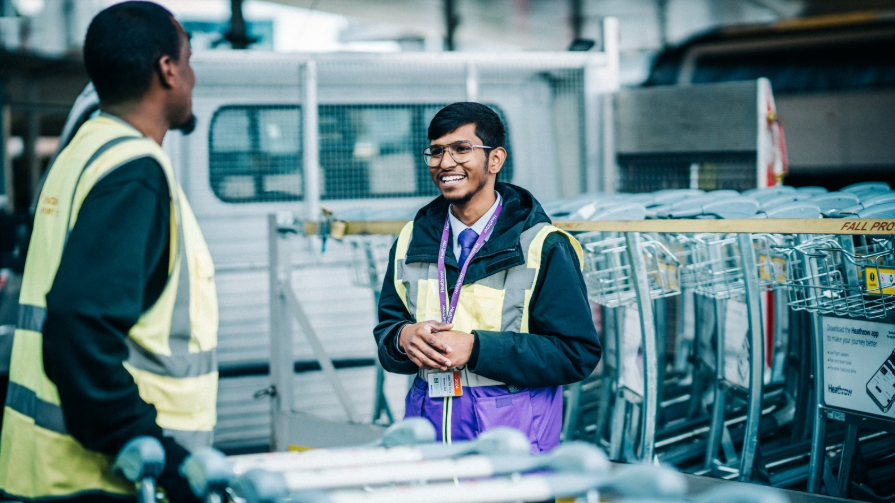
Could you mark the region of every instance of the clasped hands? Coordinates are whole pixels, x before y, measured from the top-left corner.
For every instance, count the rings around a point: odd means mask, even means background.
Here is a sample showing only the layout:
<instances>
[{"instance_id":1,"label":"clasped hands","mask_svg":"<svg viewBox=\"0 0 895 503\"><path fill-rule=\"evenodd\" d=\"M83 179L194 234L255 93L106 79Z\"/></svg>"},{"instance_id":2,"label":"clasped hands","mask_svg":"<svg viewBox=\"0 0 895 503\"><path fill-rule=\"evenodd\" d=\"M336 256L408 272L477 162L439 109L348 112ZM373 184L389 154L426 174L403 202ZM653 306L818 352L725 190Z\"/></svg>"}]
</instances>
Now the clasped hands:
<instances>
[{"instance_id":1,"label":"clasped hands","mask_svg":"<svg viewBox=\"0 0 895 503\"><path fill-rule=\"evenodd\" d=\"M473 348L474 336L464 332L452 331L453 325L432 320L404 326L399 337L399 346L407 355L412 362L422 369L437 370L446 370L450 368L461 367L468 362Z\"/></svg>"}]
</instances>

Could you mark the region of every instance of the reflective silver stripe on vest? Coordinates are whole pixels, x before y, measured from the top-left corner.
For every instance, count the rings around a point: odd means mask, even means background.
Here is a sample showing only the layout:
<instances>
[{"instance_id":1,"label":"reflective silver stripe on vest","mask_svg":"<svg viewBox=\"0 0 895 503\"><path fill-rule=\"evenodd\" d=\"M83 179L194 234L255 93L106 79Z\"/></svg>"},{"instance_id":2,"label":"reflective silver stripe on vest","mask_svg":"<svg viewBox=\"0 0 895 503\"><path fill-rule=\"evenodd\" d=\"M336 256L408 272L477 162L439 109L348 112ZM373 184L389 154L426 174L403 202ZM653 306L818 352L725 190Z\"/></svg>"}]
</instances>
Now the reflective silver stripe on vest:
<instances>
[{"instance_id":1,"label":"reflective silver stripe on vest","mask_svg":"<svg viewBox=\"0 0 895 503\"><path fill-rule=\"evenodd\" d=\"M520 246L523 252L525 262L521 265L509 269L503 287L505 294L502 312L502 331L521 332L522 319L527 291L534 288L536 279L536 270L528 267L529 256L531 245L538 233L549 224L540 223L524 231L520 237Z\"/></svg>"},{"instance_id":2,"label":"reflective silver stripe on vest","mask_svg":"<svg viewBox=\"0 0 895 503\"><path fill-rule=\"evenodd\" d=\"M524 231L520 237L520 246L523 253L524 263L479 280L475 283L505 292L501 318L501 331L520 332L525 301L527 291L533 289L536 281L535 269L529 268L527 264L531 245L538 233L548 224L540 223ZM395 264L396 278L403 283L406 289L407 308L413 319L417 319L417 305L421 281L426 285L428 280L437 278L437 264L421 262L407 264L406 259ZM481 376L467 370L463 374L462 379L470 386L478 386L499 385L504 383ZM426 379L425 371L420 370L420 377Z\"/></svg>"},{"instance_id":3,"label":"reflective silver stripe on vest","mask_svg":"<svg viewBox=\"0 0 895 503\"><path fill-rule=\"evenodd\" d=\"M217 356L216 349L194 353L189 352L189 344L191 340L191 324L189 311L190 295L189 263L186 257L184 237L181 224L179 231L178 255L179 267L177 293L173 309L169 337L170 356L158 355L147 350L130 338L126 340L130 353L127 363L135 368L156 374L176 378L194 377L214 372L217 368ZM173 280L173 275L169 275L168 282ZM176 221L181 222L178 213Z\"/></svg>"},{"instance_id":4,"label":"reflective silver stripe on vest","mask_svg":"<svg viewBox=\"0 0 895 503\"><path fill-rule=\"evenodd\" d=\"M40 399L32 390L14 382L10 382L8 388L6 406L34 420L36 426L64 435L68 435L62 410L59 406Z\"/></svg>"},{"instance_id":5,"label":"reflective silver stripe on vest","mask_svg":"<svg viewBox=\"0 0 895 503\"><path fill-rule=\"evenodd\" d=\"M179 444L191 452L194 452L201 449L211 447L212 443L213 435L212 431L190 431L167 429L163 429L163 434L174 439Z\"/></svg>"},{"instance_id":6,"label":"reflective silver stripe on vest","mask_svg":"<svg viewBox=\"0 0 895 503\"><path fill-rule=\"evenodd\" d=\"M190 287L189 264L186 253L185 239L183 231L181 217L178 210L176 217L180 227L178 231L178 245L177 258L179 262L179 274L177 280L177 292L172 313L170 333L171 344L177 344L181 340L190 341L192 328L189 311L190 303ZM171 349L174 354L176 348L172 345ZM174 279L169 277L168 282Z\"/></svg>"},{"instance_id":7,"label":"reflective silver stripe on vest","mask_svg":"<svg viewBox=\"0 0 895 503\"><path fill-rule=\"evenodd\" d=\"M129 337L125 340L129 350L128 364L137 369L163 376L175 378L182 378L195 377L213 372L217 368L216 351L212 350L193 353L188 352L189 338L175 337L173 333L169 341L172 354L171 356L158 355L145 349Z\"/></svg>"},{"instance_id":8,"label":"reflective silver stripe on vest","mask_svg":"<svg viewBox=\"0 0 895 503\"><path fill-rule=\"evenodd\" d=\"M19 304L18 315L17 328L24 330L39 332L42 332L47 316L47 310L43 307L25 304Z\"/></svg>"}]
</instances>

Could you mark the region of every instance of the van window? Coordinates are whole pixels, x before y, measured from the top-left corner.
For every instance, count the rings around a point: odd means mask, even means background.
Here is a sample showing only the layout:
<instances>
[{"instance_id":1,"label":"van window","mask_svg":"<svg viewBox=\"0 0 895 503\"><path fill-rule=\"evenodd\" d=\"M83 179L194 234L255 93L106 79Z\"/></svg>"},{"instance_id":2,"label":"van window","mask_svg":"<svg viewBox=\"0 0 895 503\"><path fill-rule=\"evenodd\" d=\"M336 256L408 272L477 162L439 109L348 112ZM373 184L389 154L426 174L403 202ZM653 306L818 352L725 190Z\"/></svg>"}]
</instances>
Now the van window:
<instances>
[{"instance_id":1,"label":"van window","mask_svg":"<svg viewBox=\"0 0 895 503\"><path fill-rule=\"evenodd\" d=\"M350 105L320 105L318 109L321 199L364 199L429 196L438 194L421 155L428 144L427 130L430 120L445 104L354 104ZM221 107L212 117L209 142L210 182L217 197L226 202L270 202L302 199L303 169L301 125L301 106L238 106ZM501 172L501 180L512 180L512 162L510 157ZM499 107L491 105L503 117Z\"/></svg>"},{"instance_id":2,"label":"van window","mask_svg":"<svg viewBox=\"0 0 895 503\"><path fill-rule=\"evenodd\" d=\"M257 202L301 200L303 193L301 127L302 123L301 110L298 106L240 106L224 106L217 110L211 120L209 139L209 174L211 187L219 199L228 202Z\"/></svg>"}]
</instances>

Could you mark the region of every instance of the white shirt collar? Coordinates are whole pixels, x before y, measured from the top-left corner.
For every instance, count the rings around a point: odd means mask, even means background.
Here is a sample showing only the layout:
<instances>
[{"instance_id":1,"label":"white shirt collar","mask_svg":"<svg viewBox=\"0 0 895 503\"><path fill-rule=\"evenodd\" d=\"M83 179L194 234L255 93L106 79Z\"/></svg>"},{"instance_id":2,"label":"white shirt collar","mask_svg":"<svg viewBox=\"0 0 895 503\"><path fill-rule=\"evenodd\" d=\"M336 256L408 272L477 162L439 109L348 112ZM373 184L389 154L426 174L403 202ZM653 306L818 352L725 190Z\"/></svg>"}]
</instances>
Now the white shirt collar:
<instances>
[{"instance_id":1,"label":"white shirt collar","mask_svg":"<svg viewBox=\"0 0 895 503\"><path fill-rule=\"evenodd\" d=\"M496 201L486 213L475 222L472 226L468 226L454 216L450 206L448 212L452 232L453 248L455 258L459 259L461 248L458 239L460 232L469 228L473 229L479 236L496 210L498 205L501 201L501 195L495 190Z\"/></svg>"}]
</instances>

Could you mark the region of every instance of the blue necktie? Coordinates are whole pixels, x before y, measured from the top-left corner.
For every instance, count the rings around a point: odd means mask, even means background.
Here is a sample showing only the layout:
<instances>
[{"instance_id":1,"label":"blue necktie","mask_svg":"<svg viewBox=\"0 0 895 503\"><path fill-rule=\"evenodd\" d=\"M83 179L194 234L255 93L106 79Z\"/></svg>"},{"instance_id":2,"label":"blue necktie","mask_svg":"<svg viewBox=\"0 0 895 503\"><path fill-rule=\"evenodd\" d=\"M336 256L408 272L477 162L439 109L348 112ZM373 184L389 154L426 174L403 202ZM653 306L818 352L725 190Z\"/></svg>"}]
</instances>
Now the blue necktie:
<instances>
[{"instance_id":1,"label":"blue necktie","mask_svg":"<svg viewBox=\"0 0 895 503\"><path fill-rule=\"evenodd\" d=\"M459 233L458 239L461 249L458 265L462 268L468 257L475 243L478 238L478 234L472 229L468 228Z\"/></svg>"}]
</instances>

